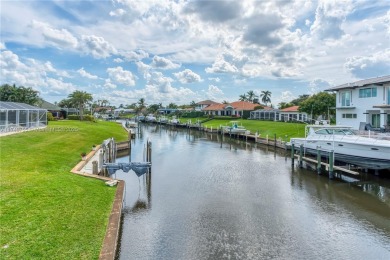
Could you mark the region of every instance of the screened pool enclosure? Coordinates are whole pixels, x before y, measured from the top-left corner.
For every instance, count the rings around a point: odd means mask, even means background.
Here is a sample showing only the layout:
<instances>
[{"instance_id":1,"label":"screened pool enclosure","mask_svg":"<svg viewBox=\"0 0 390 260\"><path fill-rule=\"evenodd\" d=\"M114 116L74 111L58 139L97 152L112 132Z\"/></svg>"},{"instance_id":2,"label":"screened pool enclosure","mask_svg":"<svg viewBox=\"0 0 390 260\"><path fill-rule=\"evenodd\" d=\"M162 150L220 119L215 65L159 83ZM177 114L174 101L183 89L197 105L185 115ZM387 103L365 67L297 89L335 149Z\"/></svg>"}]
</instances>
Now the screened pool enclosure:
<instances>
[{"instance_id":1,"label":"screened pool enclosure","mask_svg":"<svg viewBox=\"0 0 390 260\"><path fill-rule=\"evenodd\" d=\"M0 101L0 132L11 132L24 130L43 127L47 126L47 110L37 107L22 103L10 102L6 102Z\"/></svg>"}]
</instances>

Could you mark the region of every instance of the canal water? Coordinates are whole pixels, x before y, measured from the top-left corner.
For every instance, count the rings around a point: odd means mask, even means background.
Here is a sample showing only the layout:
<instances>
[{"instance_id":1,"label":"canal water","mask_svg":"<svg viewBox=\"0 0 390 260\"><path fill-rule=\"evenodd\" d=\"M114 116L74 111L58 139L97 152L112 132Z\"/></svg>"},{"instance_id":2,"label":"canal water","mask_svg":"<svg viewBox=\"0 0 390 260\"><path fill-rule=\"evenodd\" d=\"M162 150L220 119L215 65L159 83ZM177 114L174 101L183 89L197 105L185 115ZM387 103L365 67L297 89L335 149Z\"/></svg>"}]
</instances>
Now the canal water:
<instances>
[{"instance_id":1,"label":"canal water","mask_svg":"<svg viewBox=\"0 0 390 260\"><path fill-rule=\"evenodd\" d=\"M133 140L131 161L143 161L146 140L152 141L152 174L139 177L133 172L125 173L118 171L115 177L126 180L126 191L118 259L386 259L390 259L390 185L388 180L367 178L350 182L351 178L345 177L348 182L339 180L330 180L325 176L319 176L313 171L291 167L291 160L285 156L285 151L224 137L221 142L221 136L199 132L195 130L179 129L156 125L142 125L142 135ZM118 159L122 162L128 162L129 156Z\"/></svg>"}]
</instances>

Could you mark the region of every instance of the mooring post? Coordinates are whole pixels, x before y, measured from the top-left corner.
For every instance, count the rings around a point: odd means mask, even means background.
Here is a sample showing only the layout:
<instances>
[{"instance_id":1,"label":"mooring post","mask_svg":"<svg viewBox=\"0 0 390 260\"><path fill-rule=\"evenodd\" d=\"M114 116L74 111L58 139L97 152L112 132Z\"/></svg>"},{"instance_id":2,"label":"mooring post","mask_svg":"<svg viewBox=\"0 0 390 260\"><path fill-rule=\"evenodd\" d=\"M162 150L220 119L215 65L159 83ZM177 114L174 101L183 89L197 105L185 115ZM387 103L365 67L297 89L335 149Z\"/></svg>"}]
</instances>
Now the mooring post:
<instances>
[{"instance_id":1,"label":"mooring post","mask_svg":"<svg viewBox=\"0 0 390 260\"><path fill-rule=\"evenodd\" d=\"M294 166L294 154L295 156L294 146L295 146L293 142L291 145L291 165Z\"/></svg>"},{"instance_id":2,"label":"mooring post","mask_svg":"<svg viewBox=\"0 0 390 260\"><path fill-rule=\"evenodd\" d=\"M274 134L274 146L276 149L276 134Z\"/></svg>"},{"instance_id":3,"label":"mooring post","mask_svg":"<svg viewBox=\"0 0 390 260\"><path fill-rule=\"evenodd\" d=\"M320 174L321 174L321 153L320 146L317 146L317 173Z\"/></svg>"},{"instance_id":4,"label":"mooring post","mask_svg":"<svg viewBox=\"0 0 390 260\"><path fill-rule=\"evenodd\" d=\"M303 145L302 143L300 146L299 162L299 167L302 168L303 166L303 148L304 150Z\"/></svg>"},{"instance_id":5,"label":"mooring post","mask_svg":"<svg viewBox=\"0 0 390 260\"><path fill-rule=\"evenodd\" d=\"M332 149L329 153L329 179L333 179L334 177L333 167L334 165L334 152Z\"/></svg>"},{"instance_id":6,"label":"mooring post","mask_svg":"<svg viewBox=\"0 0 390 260\"><path fill-rule=\"evenodd\" d=\"M131 162L131 149L132 151L131 138L129 141L129 162Z\"/></svg>"},{"instance_id":7,"label":"mooring post","mask_svg":"<svg viewBox=\"0 0 390 260\"><path fill-rule=\"evenodd\" d=\"M93 174L97 175L98 173L98 163L96 160L92 162L92 174Z\"/></svg>"}]
</instances>

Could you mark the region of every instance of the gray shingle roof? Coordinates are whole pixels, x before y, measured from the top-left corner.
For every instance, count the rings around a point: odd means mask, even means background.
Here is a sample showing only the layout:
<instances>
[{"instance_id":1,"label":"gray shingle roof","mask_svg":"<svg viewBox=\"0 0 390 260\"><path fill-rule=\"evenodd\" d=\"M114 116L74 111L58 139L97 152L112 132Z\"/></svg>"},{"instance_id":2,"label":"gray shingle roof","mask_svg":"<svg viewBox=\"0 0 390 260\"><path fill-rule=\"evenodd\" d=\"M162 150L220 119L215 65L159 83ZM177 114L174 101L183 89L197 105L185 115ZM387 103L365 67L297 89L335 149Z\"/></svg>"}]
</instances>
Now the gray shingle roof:
<instances>
[{"instance_id":1,"label":"gray shingle roof","mask_svg":"<svg viewBox=\"0 0 390 260\"><path fill-rule=\"evenodd\" d=\"M46 112L46 109L41 108L27 104L23 103L14 102L10 102L0 101L0 110L45 110Z\"/></svg>"},{"instance_id":2,"label":"gray shingle roof","mask_svg":"<svg viewBox=\"0 0 390 260\"><path fill-rule=\"evenodd\" d=\"M377 84L382 85L386 83L390 83L390 75L386 75L386 76L379 77L367 79L362 80L350 83L348 83L326 89L325 91L336 91L342 89L354 88L366 86L366 85Z\"/></svg>"}]
</instances>

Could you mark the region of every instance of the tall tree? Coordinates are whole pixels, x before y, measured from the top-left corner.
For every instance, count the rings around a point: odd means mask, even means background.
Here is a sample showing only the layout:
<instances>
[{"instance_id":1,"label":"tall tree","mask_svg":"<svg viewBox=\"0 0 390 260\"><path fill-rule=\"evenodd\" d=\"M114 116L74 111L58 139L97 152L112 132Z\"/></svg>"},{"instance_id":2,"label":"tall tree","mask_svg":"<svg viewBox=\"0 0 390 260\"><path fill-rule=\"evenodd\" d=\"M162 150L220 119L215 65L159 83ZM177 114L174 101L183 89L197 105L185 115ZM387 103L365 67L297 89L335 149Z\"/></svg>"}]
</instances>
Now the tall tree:
<instances>
[{"instance_id":1,"label":"tall tree","mask_svg":"<svg viewBox=\"0 0 390 260\"><path fill-rule=\"evenodd\" d=\"M223 99L222 104L228 104L229 102L225 100L224 101Z\"/></svg>"},{"instance_id":2,"label":"tall tree","mask_svg":"<svg viewBox=\"0 0 390 260\"><path fill-rule=\"evenodd\" d=\"M246 95L247 95L247 98L249 102L253 102L254 100L257 96L254 92L255 91L251 90L249 91L248 91Z\"/></svg>"},{"instance_id":3,"label":"tall tree","mask_svg":"<svg viewBox=\"0 0 390 260\"><path fill-rule=\"evenodd\" d=\"M39 92L35 90L34 90L30 87L27 88L23 86L17 87L14 83L14 85L3 84L0 88L0 101L16 102L28 104L33 105L39 105L42 101L42 100L39 96Z\"/></svg>"},{"instance_id":4,"label":"tall tree","mask_svg":"<svg viewBox=\"0 0 390 260\"><path fill-rule=\"evenodd\" d=\"M269 91L261 91L261 92L260 96L263 103L265 103L265 105L266 105L271 102L271 96L273 94Z\"/></svg>"},{"instance_id":5,"label":"tall tree","mask_svg":"<svg viewBox=\"0 0 390 260\"><path fill-rule=\"evenodd\" d=\"M142 110L146 108L145 98L144 100L144 98L140 98L137 103L137 105L136 109L137 113L141 112Z\"/></svg>"},{"instance_id":6,"label":"tall tree","mask_svg":"<svg viewBox=\"0 0 390 260\"><path fill-rule=\"evenodd\" d=\"M290 102L293 105L299 106L300 104L301 103L310 97L310 95L306 94L302 95L299 95L298 98L295 99Z\"/></svg>"},{"instance_id":7,"label":"tall tree","mask_svg":"<svg viewBox=\"0 0 390 260\"><path fill-rule=\"evenodd\" d=\"M336 94L331 94L327 92L321 92L311 96L300 104L299 109L299 111L305 112L310 115L311 115L312 119L315 118L320 115L326 117L327 114L331 115L335 115L335 110L331 108L335 107L336 103Z\"/></svg>"},{"instance_id":8,"label":"tall tree","mask_svg":"<svg viewBox=\"0 0 390 260\"><path fill-rule=\"evenodd\" d=\"M242 94L244 95L240 95L239 98L240 101L248 101L248 96L247 98L246 94Z\"/></svg>"},{"instance_id":9,"label":"tall tree","mask_svg":"<svg viewBox=\"0 0 390 260\"><path fill-rule=\"evenodd\" d=\"M70 94L69 95L68 97L73 104L77 104L77 105L79 109L80 120L84 120L83 119L84 108L87 103L92 101L93 99L91 94L84 91L79 91L77 90Z\"/></svg>"},{"instance_id":10,"label":"tall tree","mask_svg":"<svg viewBox=\"0 0 390 260\"><path fill-rule=\"evenodd\" d=\"M174 103L170 103L168 106L168 108L173 109L177 109L178 107L179 106Z\"/></svg>"}]
</instances>

